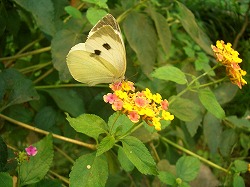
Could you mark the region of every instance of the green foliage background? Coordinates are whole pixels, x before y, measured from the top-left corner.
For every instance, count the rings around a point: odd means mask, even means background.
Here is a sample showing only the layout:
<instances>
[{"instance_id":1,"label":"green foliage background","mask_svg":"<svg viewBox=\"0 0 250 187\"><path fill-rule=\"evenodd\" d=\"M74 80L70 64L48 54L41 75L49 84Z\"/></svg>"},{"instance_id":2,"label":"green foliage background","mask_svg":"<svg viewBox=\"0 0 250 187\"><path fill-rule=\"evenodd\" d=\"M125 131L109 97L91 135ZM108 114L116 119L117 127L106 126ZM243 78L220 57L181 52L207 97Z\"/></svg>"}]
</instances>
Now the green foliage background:
<instances>
[{"instance_id":1,"label":"green foliage background","mask_svg":"<svg viewBox=\"0 0 250 187\"><path fill-rule=\"evenodd\" d=\"M12 187L11 176L21 176L21 185L34 186L69 186L69 176L71 186L83 186L82 182L86 180L86 186L160 186L164 184L175 186L206 186L207 180L211 185L230 186L249 186L249 176L246 165L249 160L250 136L249 107L250 101L249 96L250 92L249 85L245 85L241 90L226 78L220 81L226 74L223 66L212 71L210 70L216 63L210 45L219 40L232 43L242 59L241 68L250 73L250 48L249 1L219 0L200 1L128 0L124 1L108 0L70 0L0 0L0 131L1 135L0 150L4 152L0 156L0 183ZM163 124L164 130L157 132L145 125L128 136L130 121L123 115L118 119L119 124L125 123L127 127L115 126L114 130L110 128L116 119L110 106L103 101L103 95L111 91L106 84L89 87L73 80L66 66L66 56L73 45L85 41L92 26L107 13L111 13L117 20L120 25L125 43L127 55L127 65L126 78L136 83L137 89L149 88L153 93L157 92L170 101L169 111L176 116L171 125ZM13 150L22 150L29 145L36 143L42 148L44 155L38 155L43 162L38 162L34 159L24 165L18 175ZM75 141L54 137L52 145L52 135L43 136L49 132ZM92 168L87 172L81 165L91 163ZM26 174L27 168L35 173ZM34 132L33 127L44 130ZM244 79L250 82L248 73ZM205 72L206 76L199 79ZM132 149L134 155L129 154Z\"/></svg>"}]
</instances>

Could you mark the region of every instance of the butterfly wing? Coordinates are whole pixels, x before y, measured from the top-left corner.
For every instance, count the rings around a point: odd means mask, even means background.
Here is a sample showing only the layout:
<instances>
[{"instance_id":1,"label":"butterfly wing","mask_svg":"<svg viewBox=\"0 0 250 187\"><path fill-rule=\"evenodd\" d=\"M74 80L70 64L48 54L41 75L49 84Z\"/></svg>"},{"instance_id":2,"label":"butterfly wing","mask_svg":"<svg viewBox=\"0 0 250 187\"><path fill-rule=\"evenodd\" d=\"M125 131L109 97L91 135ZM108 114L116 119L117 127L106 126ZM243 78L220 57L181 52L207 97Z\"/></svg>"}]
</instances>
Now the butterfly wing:
<instances>
[{"instance_id":1,"label":"butterfly wing","mask_svg":"<svg viewBox=\"0 0 250 187\"><path fill-rule=\"evenodd\" d=\"M107 83L114 82L116 79L113 74L117 74L116 69L108 62L105 59L101 58L90 52L86 51L85 47L85 43L79 43L71 49L67 57L67 64L70 72L74 79L80 82L82 82L92 86L101 83Z\"/></svg>"},{"instance_id":2,"label":"butterfly wing","mask_svg":"<svg viewBox=\"0 0 250 187\"><path fill-rule=\"evenodd\" d=\"M124 79L124 76L126 68L126 56L125 49L119 26L115 19L112 15L108 14L95 25L91 30L89 34L88 38L85 43L78 44L71 49L67 57L67 63L71 74L77 81L93 85L100 83L108 83L123 79Z\"/></svg>"}]
</instances>

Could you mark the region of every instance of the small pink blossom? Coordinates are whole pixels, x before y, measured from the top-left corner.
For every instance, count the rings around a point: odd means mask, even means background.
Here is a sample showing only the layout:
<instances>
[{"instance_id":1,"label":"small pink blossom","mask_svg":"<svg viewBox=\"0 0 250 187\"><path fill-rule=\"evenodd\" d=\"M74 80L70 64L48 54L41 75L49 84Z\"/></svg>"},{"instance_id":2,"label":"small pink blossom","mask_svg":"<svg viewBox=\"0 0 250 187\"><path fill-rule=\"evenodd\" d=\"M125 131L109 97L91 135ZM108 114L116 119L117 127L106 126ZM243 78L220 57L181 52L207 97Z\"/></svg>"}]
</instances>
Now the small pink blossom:
<instances>
[{"instance_id":1,"label":"small pink blossom","mask_svg":"<svg viewBox=\"0 0 250 187\"><path fill-rule=\"evenodd\" d=\"M109 93L108 94L103 96L104 101L107 103L113 104L118 98L115 94Z\"/></svg>"},{"instance_id":2,"label":"small pink blossom","mask_svg":"<svg viewBox=\"0 0 250 187\"><path fill-rule=\"evenodd\" d=\"M139 121L140 117L140 116L136 111L132 111L128 113L130 114L128 116L131 121L135 123L137 123Z\"/></svg>"},{"instance_id":3,"label":"small pink blossom","mask_svg":"<svg viewBox=\"0 0 250 187\"><path fill-rule=\"evenodd\" d=\"M118 111L118 110L122 110L123 106L123 101L119 99L115 101L112 105L113 110Z\"/></svg>"},{"instance_id":4,"label":"small pink blossom","mask_svg":"<svg viewBox=\"0 0 250 187\"><path fill-rule=\"evenodd\" d=\"M31 145L29 147L25 148L25 150L27 154L27 155L31 156L35 156L37 153L38 152L36 147L35 147Z\"/></svg>"},{"instance_id":5,"label":"small pink blossom","mask_svg":"<svg viewBox=\"0 0 250 187\"><path fill-rule=\"evenodd\" d=\"M138 97L136 98L135 99L135 104L139 107L143 107L147 106L148 103L146 99L142 97Z\"/></svg>"},{"instance_id":6,"label":"small pink blossom","mask_svg":"<svg viewBox=\"0 0 250 187\"><path fill-rule=\"evenodd\" d=\"M163 110L167 110L169 105L167 100L165 99L161 102L161 106Z\"/></svg>"}]
</instances>

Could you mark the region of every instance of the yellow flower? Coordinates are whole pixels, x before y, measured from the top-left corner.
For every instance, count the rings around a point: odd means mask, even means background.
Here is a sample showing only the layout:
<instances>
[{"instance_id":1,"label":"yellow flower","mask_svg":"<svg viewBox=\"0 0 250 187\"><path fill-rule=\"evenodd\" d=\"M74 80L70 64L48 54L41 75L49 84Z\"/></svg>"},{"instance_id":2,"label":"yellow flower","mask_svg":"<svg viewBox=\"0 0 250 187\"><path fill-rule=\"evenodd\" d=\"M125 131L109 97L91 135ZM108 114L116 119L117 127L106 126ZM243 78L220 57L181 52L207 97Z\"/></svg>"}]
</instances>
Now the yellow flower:
<instances>
[{"instance_id":1,"label":"yellow flower","mask_svg":"<svg viewBox=\"0 0 250 187\"><path fill-rule=\"evenodd\" d=\"M153 95L153 100L157 103L159 104L162 100L162 98L160 94L158 93L157 93Z\"/></svg>"},{"instance_id":2,"label":"yellow flower","mask_svg":"<svg viewBox=\"0 0 250 187\"><path fill-rule=\"evenodd\" d=\"M142 92L145 94L145 97L151 100L152 99L152 95L151 91L147 88L146 87L145 91Z\"/></svg>"},{"instance_id":3,"label":"yellow flower","mask_svg":"<svg viewBox=\"0 0 250 187\"><path fill-rule=\"evenodd\" d=\"M229 43L225 44L223 40L221 40L216 42L216 46L211 45L211 47L213 50L216 58L218 62L219 62L226 67L226 72L230 79L233 84L235 84L241 89L243 85L247 84L247 82L241 77L246 75L246 72L240 68L239 63L243 62L242 61L242 59L238 57L239 53L230 47L232 47L232 44Z\"/></svg>"},{"instance_id":4,"label":"yellow flower","mask_svg":"<svg viewBox=\"0 0 250 187\"><path fill-rule=\"evenodd\" d=\"M172 115L168 112L164 110L163 112L162 110L162 118L165 120L173 120L174 119L174 115Z\"/></svg>"},{"instance_id":5,"label":"yellow flower","mask_svg":"<svg viewBox=\"0 0 250 187\"><path fill-rule=\"evenodd\" d=\"M136 123L141 120L145 120L149 125L153 125L156 130L161 130L161 126L160 119L167 120L173 120L174 116L167 112L168 106L168 102L165 98L164 101L159 93L154 94L147 88L143 91L139 92L135 92L134 83L129 81L121 82L110 84L110 88L115 92L113 93L109 93L103 97L105 102L112 104L112 108L116 111L120 111L126 114L132 122Z\"/></svg>"}]
</instances>

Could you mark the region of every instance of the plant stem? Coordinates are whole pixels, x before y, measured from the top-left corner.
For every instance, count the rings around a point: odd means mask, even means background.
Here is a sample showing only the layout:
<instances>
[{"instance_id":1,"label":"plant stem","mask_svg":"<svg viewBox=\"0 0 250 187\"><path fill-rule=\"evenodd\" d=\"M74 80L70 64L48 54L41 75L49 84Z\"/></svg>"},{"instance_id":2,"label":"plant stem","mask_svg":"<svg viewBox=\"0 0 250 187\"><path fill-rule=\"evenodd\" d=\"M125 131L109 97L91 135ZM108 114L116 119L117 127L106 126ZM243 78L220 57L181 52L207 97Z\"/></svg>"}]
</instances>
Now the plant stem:
<instances>
[{"instance_id":1,"label":"plant stem","mask_svg":"<svg viewBox=\"0 0 250 187\"><path fill-rule=\"evenodd\" d=\"M2 114L0 114L0 118L2 118L12 123L22 127L38 133L46 135L50 134L50 132L34 127L9 117ZM92 144L90 144L79 141L62 136L52 133L51 133L53 137L64 141L79 145L93 150L96 150L96 145Z\"/></svg>"},{"instance_id":2,"label":"plant stem","mask_svg":"<svg viewBox=\"0 0 250 187\"><path fill-rule=\"evenodd\" d=\"M14 60L19 58L32 55L41 53L46 52L51 50L51 49L50 45L49 47L47 47L39 49L32 51L31 51L24 53L8 57L4 57L0 58L0 61Z\"/></svg>"},{"instance_id":3,"label":"plant stem","mask_svg":"<svg viewBox=\"0 0 250 187\"><path fill-rule=\"evenodd\" d=\"M208 160L195 153L192 153L194 152L188 150L177 144L164 137L161 137L162 140L167 143L180 150L188 154L197 158L203 162L215 168L225 172L229 174L230 174L232 173L228 170Z\"/></svg>"},{"instance_id":4,"label":"plant stem","mask_svg":"<svg viewBox=\"0 0 250 187\"><path fill-rule=\"evenodd\" d=\"M191 90L193 88L199 88L200 86L201 85L197 86L192 86L197 80L207 75L207 74L215 69L221 65L217 64L216 65L206 72L205 72L191 81L187 86L186 88L176 95L176 97L179 97L185 93L189 90ZM169 101L169 105L170 104L176 99L171 99L173 100ZM213 85L215 82L212 82ZM211 84L207 84L207 86L209 85ZM204 85L201 87L205 87ZM220 79L219 83L221 81Z\"/></svg>"},{"instance_id":5,"label":"plant stem","mask_svg":"<svg viewBox=\"0 0 250 187\"><path fill-rule=\"evenodd\" d=\"M61 88L76 87L89 87L89 85L78 83L80 84L64 84L52 85L36 86L35 85L35 89L50 89ZM95 87L103 88L107 88L107 85L95 85Z\"/></svg>"},{"instance_id":6,"label":"plant stem","mask_svg":"<svg viewBox=\"0 0 250 187\"><path fill-rule=\"evenodd\" d=\"M50 74L54 71L54 68L52 68L50 69L44 73L43 72L42 76L39 77L35 80L33 82L35 85L37 83Z\"/></svg>"}]
</instances>

